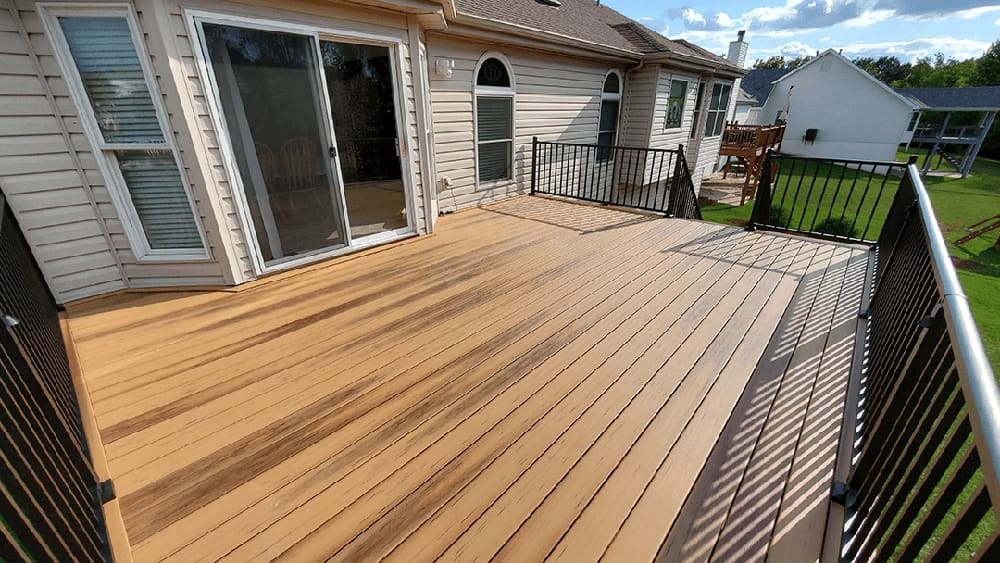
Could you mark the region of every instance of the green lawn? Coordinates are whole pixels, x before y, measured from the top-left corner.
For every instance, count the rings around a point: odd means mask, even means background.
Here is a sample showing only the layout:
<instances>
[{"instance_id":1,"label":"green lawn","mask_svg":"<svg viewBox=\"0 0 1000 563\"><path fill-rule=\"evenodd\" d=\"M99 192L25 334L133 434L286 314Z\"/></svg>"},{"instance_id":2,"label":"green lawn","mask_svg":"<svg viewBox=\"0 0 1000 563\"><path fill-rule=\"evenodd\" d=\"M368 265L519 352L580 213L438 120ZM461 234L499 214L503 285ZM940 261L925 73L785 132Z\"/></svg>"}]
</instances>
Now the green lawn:
<instances>
[{"instance_id":1,"label":"green lawn","mask_svg":"<svg viewBox=\"0 0 1000 563\"><path fill-rule=\"evenodd\" d=\"M996 230L959 247L950 243L967 234L966 227L1000 212L1000 161L978 158L971 175L964 180L930 176L924 179L940 224L953 256L960 260L958 274L969 299L995 372L1000 376L1000 254L992 248L1000 233ZM791 168L776 183L773 203L780 203L780 198L784 193L786 213L790 212L796 191L800 194L797 201L804 201L809 188L820 191L828 174L838 181L842 169L823 164L817 169L811 167L804 171ZM858 185L862 190L867 178L863 175L855 185L855 191L848 202L846 195L851 191L849 184L838 192L828 189L828 195L821 201L796 209L790 218L793 228L801 220L804 227L809 227L815 217L819 223L827 216L816 209L822 205L828 210L833 204L856 212L859 200ZM748 221L753 207L752 201L743 206L718 204L701 208L704 220L741 225ZM876 207L872 198L862 204L860 216L865 216L875 209L875 217L865 238L876 239L899 180L891 179L886 185ZM900 152L897 160L906 161L906 153ZM879 189L881 185L873 181L873 189ZM861 218L856 224L863 226L866 220ZM846 177L848 181L853 180L850 171ZM863 228L857 228L859 236Z\"/></svg>"}]
</instances>

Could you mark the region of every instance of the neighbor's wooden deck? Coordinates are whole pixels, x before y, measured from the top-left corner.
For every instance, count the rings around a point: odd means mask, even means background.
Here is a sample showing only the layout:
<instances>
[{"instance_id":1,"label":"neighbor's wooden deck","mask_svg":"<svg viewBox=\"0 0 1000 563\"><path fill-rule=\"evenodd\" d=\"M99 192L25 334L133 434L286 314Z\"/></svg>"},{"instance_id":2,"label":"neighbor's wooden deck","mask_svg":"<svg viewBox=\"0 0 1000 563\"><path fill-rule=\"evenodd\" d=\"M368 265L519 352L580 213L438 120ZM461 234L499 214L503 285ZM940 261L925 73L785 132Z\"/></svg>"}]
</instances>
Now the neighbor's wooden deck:
<instances>
[{"instance_id":1,"label":"neighbor's wooden deck","mask_svg":"<svg viewBox=\"0 0 1000 563\"><path fill-rule=\"evenodd\" d=\"M567 561L699 558L741 559L773 549L785 557L820 544L847 375L867 253L846 247L683 220L666 220L526 196L443 218L436 234L262 280L243 291L123 294L70 307L69 323L102 436L136 561L264 558L415 561L429 559L530 561L549 556Z\"/></svg>"}]
</instances>

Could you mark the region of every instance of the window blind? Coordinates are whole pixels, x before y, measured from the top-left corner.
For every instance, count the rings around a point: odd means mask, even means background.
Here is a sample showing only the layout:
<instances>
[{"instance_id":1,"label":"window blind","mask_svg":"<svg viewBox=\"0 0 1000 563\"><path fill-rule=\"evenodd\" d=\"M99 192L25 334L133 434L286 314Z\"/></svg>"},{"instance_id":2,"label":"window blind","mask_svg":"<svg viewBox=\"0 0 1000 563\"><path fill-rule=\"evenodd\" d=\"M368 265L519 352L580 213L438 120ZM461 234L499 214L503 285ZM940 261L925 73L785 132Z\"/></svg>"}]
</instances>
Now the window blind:
<instances>
[{"instance_id":1,"label":"window blind","mask_svg":"<svg viewBox=\"0 0 1000 563\"><path fill-rule=\"evenodd\" d=\"M111 143L156 143L165 142L138 56L135 50L127 21L123 18L91 17L62 17L59 21L80 76L105 141Z\"/></svg>"},{"instance_id":2,"label":"window blind","mask_svg":"<svg viewBox=\"0 0 1000 563\"><path fill-rule=\"evenodd\" d=\"M490 97L480 96L477 101L478 141L490 141L511 139L511 126L512 116L511 105L512 99L508 97Z\"/></svg>"},{"instance_id":3,"label":"window blind","mask_svg":"<svg viewBox=\"0 0 1000 563\"><path fill-rule=\"evenodd\" d=\"M167 144L131 33L128 20L124 17L59 17L58 21L102 136L94 141L112 146L100 146L117 167L150 250L195 250L204 248L173 150ZM135 149L124 149L120 145L137 145Z\"/></svg>"},{"instance_id":4,"label":"window blind","mask_svg":"<svg viewBox=\"0 0 1000 563\"><path fill-rule=\"evenodd\" d=\"M183 189L182 180L171 152L167 150L120 150L115 152L120 170L145 233L151 249L194 249L203 248L187 195Z\"/></svg>"},{"instance_id":5,"label":"window blind","mask_svg":"<svg viewBox=\"0 0 1000 563\"><path fill-rule=\"evenodd\" d=\"M486 182L503 180L511 178L510 164L512 145L512 97L503 97L479 96L477 102L478 158L479 182Z\"/></svg>"}]
</instances>

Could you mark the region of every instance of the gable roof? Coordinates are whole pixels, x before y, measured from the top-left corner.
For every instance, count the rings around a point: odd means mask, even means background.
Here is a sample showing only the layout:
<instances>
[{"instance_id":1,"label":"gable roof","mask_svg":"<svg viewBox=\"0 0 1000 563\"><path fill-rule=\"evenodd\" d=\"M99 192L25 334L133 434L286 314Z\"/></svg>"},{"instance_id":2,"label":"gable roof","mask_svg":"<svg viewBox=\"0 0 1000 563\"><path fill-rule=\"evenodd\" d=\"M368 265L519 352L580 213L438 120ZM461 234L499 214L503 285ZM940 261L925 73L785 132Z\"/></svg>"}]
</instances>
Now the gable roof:
<instances>
[{"instance_id":1,"label":"gable roof","mask_svg":"<svg viewBox=\"0 0 1000 563\"><path fill-rule=\"evenodd\" d=\"M764 105L772 88L773 82L791 72L792 69L784 68L768 68L766 69L753 69L747 72L741 82L741 87L750 96L755 100L755 106L759 107Z\"/></svg>"},{"instance_id":2,"label":"gable roof","mask_svg":"<svg viewBox=\"0 0 1000 563\"><path fill-rule=\"evenodd\" d=\"M551 35L555 38L564 37L597 45L610 47L633 54L638 58L647 55L667 54L701 62L705 65L742 73L740 68L724 58L683 40L671 40L614 10L593 0L559 0L559 7L537 0L453 0L458 15L476 19L499 22Z\"/></svg>"},{"instance_id":3,"label":"gable roof","mask_svg":"<svg viewBox=\"0 0 1000 563\"><path fill-rule=\"evenodd\" d=\"M982 87L934 87L912 88L898 88L894 90L912 101L921 109L946 110L985 110L1000 111L1000 86L984 86Z\"/></svg>"},{"instance_id":4,"label":"gable roof","mask_svg":"<svg viewBox=\"0 0 1000 563\"><path fill-rule=\"evenodd\" d=\"M854 71L886 92L893 98L897 100L911 109L917 109L917 105L912 101L906 97L900 94L864 70L859 67L838 52L832 49L827 50L777 79L775 83L784 80L812 66L819 61L826 58L831 57L841 61Z\"/></svg>"}]
</instances>

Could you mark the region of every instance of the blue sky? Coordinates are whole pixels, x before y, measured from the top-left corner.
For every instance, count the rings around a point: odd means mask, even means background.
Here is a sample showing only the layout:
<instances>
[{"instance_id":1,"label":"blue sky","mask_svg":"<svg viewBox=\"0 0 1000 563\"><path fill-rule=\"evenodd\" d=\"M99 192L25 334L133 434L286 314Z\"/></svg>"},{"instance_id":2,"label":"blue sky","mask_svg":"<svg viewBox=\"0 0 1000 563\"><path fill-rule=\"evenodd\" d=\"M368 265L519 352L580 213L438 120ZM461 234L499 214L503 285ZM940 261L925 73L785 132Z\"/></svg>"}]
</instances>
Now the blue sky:
<instances>
[{"instance_id":1,"label":"blue sky","mask_svg":"<svg viewBox=\"0 0 1000 563\"><path fill-rule=\"evenodd\" d=\"M905 61L942 52L947 56L962 59L979 56L995 40L1000 38L1000 1L964 0L800 0L698 1L602 0L605 4L672 38L684 38L720 54L725 54L729 42L735 39L737 30L747 29L746 39L750 45L747 67L756 59L777 55L789 57L810 54L829 48L841 49L847 57L894 55Z\"/></svg>"}]
</instances>

